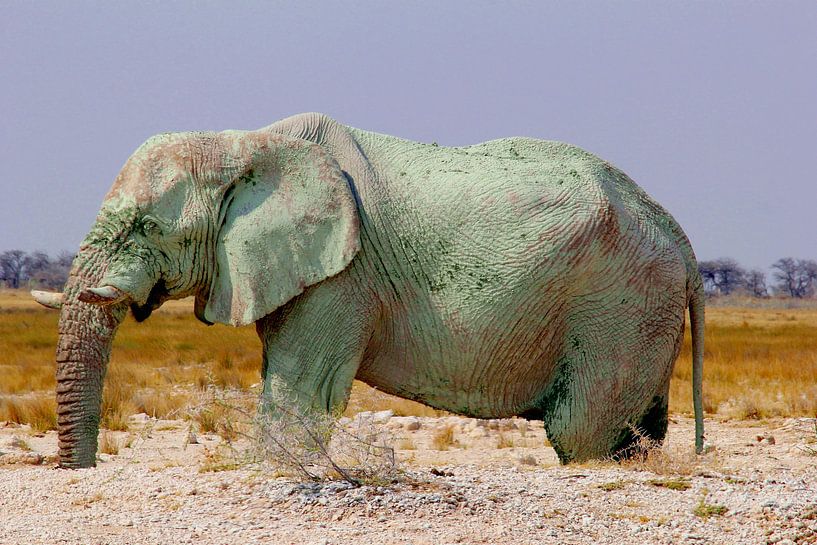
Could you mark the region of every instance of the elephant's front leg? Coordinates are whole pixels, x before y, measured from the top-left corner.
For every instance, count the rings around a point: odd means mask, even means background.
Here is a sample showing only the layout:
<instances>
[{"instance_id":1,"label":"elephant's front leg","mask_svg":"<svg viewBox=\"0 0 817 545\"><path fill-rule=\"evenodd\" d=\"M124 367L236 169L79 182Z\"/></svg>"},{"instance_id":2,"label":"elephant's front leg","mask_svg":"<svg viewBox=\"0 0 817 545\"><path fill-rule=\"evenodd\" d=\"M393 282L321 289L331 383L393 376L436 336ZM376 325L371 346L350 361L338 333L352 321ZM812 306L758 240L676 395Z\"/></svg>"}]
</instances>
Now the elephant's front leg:
<instances>
[{"instance_id":1,"label":"elephant's front leg","mask_svg":"<svg viewBox=\"0 0 817 545\"><path fill-rule=\"evenodd\" d=\"M275 404L295 401L299 409L326 412L342 411L346 405L354 377L373 330L375 315L374 301L367 301L355 287L349 275L342 274L309 287L304 293L256 323L257 331L263 345L263 366L262 377L265 385L261 401L275 413Z\"/></svg>"}]
</instances>

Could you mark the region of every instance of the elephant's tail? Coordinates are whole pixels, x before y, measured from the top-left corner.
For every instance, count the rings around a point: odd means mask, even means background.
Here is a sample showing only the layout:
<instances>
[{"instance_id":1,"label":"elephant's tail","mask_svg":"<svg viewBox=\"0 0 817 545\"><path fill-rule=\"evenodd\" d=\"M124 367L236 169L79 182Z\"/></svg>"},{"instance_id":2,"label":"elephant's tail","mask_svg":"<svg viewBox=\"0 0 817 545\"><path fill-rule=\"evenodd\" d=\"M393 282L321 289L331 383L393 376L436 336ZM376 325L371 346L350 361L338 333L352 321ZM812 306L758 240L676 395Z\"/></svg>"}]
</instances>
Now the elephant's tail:
<instances>
[{"instance_id":1,"label":"elephant's tail","mask_svg":"<svg viewBox=\"0 0 817 545\"><path fill-rule=\"evenodd\" d=\"M702 390L705 318L705 299L703 285L700 276L696 274L696 278L689 302L689 309L691 330L692 352L692 376L693 400L695 423L695 445L696 453L700 454L703 450L704 434Z\"/></svg>"}]
</instances>

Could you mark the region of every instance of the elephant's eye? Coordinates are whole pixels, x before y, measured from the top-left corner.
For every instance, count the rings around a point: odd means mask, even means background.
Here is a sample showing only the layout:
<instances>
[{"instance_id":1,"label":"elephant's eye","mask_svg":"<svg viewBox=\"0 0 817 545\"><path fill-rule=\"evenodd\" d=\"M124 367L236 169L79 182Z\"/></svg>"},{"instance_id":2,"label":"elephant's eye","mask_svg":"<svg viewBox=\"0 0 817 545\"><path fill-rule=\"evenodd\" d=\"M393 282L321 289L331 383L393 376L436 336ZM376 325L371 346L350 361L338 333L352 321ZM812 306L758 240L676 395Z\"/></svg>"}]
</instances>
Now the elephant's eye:
<instances>
[{"instance_id":1,"label":"elephant's eye","mask_svg":"<svg viewBox=\"0 0 817 545\"><path fill-rule=\"evenodd\" d=\"M148 217L144 217L142 223L142 231L144 235L149 236L154 236L161 235L161 228L159 224L153 219Z\"/></svg>"}]
</instances>

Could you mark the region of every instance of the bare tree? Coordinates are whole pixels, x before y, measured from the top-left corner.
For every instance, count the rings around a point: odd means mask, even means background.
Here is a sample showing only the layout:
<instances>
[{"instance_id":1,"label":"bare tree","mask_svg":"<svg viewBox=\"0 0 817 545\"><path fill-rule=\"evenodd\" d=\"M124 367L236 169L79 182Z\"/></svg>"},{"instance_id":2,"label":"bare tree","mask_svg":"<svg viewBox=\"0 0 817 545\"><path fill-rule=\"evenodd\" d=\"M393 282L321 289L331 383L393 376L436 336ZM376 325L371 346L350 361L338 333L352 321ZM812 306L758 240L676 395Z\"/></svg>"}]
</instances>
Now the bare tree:
<instances>
[{"instance_id":1,"label":"bare tree","mask_svg":"<svg viewBox=\"0 0 817 545\"><path fill-rule=\"evenodd\" d=\"M33 286L54 289L59 289L63 286L67 279L73 259L73 255L66 252L61 253L57 258L51 259L45 252L37 251L28 254L21 250L11 250L0 254L0 281L4 282L7 287L15 289L23 286L27 283Z\"/></svg>"},{"instance_id":2,"label":"bare tree","mask_svg":"<svg viewBox=\"0 0 817 545\"><path fill-rule=\"evenodd\" d=\"M812 260L796 259L788 257L779 259L771 267L775 269L774 277L777 281L776 290L795 298L803 298L813 295L817 286L817 262Z\"/></svg>"},{"instance_id":3,"label":"bare tree","mask_svg":"<svg viewBox=\"0 0 817 545\"><path fill-rule=\"evenodd\" d=\"M74 256L68 252L63 252L55 258L51 259L43 252L34 252L27 259L26 275L30 284L41 287L59 290L66 282Z\"/></svg>"},{"instance_id":4,"label":"bare tree","mask_svg":"<svg viewBox=\"0 0 817 545\"><path fill-rule=\"evenodd\" d=\"M758 269L753 269L746 273L744 286L749 294L755 297L768 297L768 291L766 283L766 276L764 272Z\"/></svg>"},{"instance_id":5,"label":"bare tree","mask_svg":"<svg viewBox=\"0 0 817 545\"><path fill-rule=\"evenodd\" d=\"M26 254L21 250L10 250L0 254L0 269L2 272L2 276L7 286L14 289L19 288L22 280L26 264Z\"/></svg>"},{"instance_id":6,"label":"bare tree","mask_svg":"<svg viewBox=\"0 0 817 545\"><path fill-rule=\"evenodd\" d=\"M728 258L721 258L711 261L702 261L697 264L703 281L705 290L708 295L728 295L744 285L745 281L746 272L734 259Z\"/></svg>"}]
</instances>

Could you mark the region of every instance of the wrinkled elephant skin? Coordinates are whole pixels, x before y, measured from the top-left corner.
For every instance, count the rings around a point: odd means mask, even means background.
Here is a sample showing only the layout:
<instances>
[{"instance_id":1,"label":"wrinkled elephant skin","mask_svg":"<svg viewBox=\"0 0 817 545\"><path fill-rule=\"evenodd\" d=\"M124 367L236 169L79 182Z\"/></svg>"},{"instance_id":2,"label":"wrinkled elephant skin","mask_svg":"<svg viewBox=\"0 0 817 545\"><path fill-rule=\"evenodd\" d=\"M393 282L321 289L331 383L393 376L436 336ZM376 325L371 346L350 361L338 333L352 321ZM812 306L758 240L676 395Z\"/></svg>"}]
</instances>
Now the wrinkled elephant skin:
<instances>
[{"instance_id":1,"label":"wrinkled elephant skin","mask_svg":"<svg viewBox=\"0 0 817 545\"><path fill-rule=\"evenodd\" d=\"M674 219L620 170L573 145L525 138L508 138L456 149L423 144L343 126L321 114L300 114L256 131L163 134L150 139L129 158L105 199L95 225L82 244L64 295L34 294L39 301L62 312L57 360L61 465L73 467L93 466L102 386L113 336L128 307L140 321L167 300L195 295L195 315L205 323L255 324L264 348L264 396L283 386L302 407L330 411L344 407L355 377L385 392L460 414L484 418L520 415L543 420L562 462L615 455L635 442L634 428L659 441L666 433L669 380L682 343L686 308L690 311L693 340L693 393L696 415L696 447L702 447L701 387L704 301L696 261L688 240Z\"/></svg>"}]
</instances>

